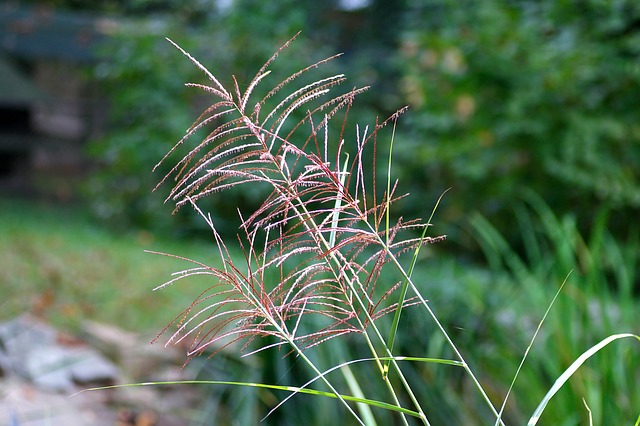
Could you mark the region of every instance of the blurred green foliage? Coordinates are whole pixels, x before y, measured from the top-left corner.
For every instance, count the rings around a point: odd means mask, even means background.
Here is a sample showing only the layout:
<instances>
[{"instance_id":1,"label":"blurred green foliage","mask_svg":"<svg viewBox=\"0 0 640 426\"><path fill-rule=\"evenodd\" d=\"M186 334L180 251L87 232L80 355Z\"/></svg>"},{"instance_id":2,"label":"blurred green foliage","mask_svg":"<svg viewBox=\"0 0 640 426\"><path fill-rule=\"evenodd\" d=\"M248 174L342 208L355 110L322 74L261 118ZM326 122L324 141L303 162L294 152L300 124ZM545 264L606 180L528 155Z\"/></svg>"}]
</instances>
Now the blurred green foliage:
<instances>
[{"instance_id":1,"label":"blurred green foliage","mask_svg":"<svg viewBox=\"0 0 640 426\"><path fill-rule=\"evenodd\" d=\"M620 332L638 333L637 313L640 308L638 299L634 295L634 284L638 281L640 240L637 230L631 233L626 244L619 244L609 230L611 209L599 208L594 211L594 225L588 234L580 233L575 215L557 216L540 197L527 193L525 202L516 206L517 228L526 249L525 253L519 254L498 230L480 215L473 215L471 221L493 272L494 283L505 288L494 293L492 299L503 298L481 322L474 321L477 333L472 336L474 357L491 382L508 371L514 372L528 342L560 283L566 279L566 283L543 325L515 386L509 410L515 424L522 424L532 412L553 383L570 364L589 348L610 335ZM593 424L618 424L633 423L639 414L636 401L640 400L640 371L637 360L638 342L628 341L612 345L588 360L553 398L541 418L541 423L563 425L588 424L590 414ZM503 376L502 385L494 384L503 388L508 380ZM582 408L583 400L592 412Z\"/></svg>"},{"instance_id":2,"label":"blurred green foliage","mask_svg":"<svg viewBox=\"0 0 640 426\"><path fill-rule=\"evenodd\" d=\"M501 229L513 229L513 204L525 187L539 193L558 212L576 212L581 229L586 230L594 221L594 205L612 206L612 232L621 238L640 207L640 127L635 116L640 105L640 6L637 2L513 1L372 1L367 8L353 11L338 7L338 2L236 0L223 9L210 6L206 13L200 1L181 8L168 4L163 10L172 14L155 14L143 32L139 26L129 26L111 42L96 70L112 103L112 122L108 136L95 145L94 153L106 163L93 198L100 216L115 218L117 223L148 227L168 226L167 208L157 207L161 196L148 194L161 175L147 173L171 144L179 139L206 100L181 85L187 81L204 81L195 68L161 38L167 35L191 52L218 76L235 75L243 85L280 44L300 30L304 32L281 60L275 62L273 78L282 78L312 61L339 52L347 53L332 68L347 73L354 85L372 85L374 89L360 99L360 111L353 122L371 123L373 115L387 116L405 103L411 106L409 114L400 122L394 169L403 190L435 200L446 188L452 188L439 210L438 222L447 224L451 239L468 244L461 229L469 212L479 210ZM234 202L241 207L256 198L250 191L231 193L209 207L222 221L237 217ZM406 202L399 213L409 216L424 215L432 206ZM132 10L145 10L145 2L131 3ZM185 217L181 226L195 222Z\"/></svg>"},{"instance_id":3,"label":"blurred green foliage","mask_svg":"<svg viewBox=\"0 0 640 426\"><path fill-rule=\"evenodd\" d=\"M95 71L110 102L109 129L105 137L92 143L90 150L101 164L100 170L90 178L88 187L91 192L92 207L97 216L121 228L134 227L159 229L170 226L175 228L177 221L171 217L172 206L163 204L163 193L151 194L159 179L161 171L155 174L151 173L152 168L183 134L192 121L194 96L184 88L183 82L194 76L194 71L168 43L158 43L159 35L131 27L122 34L113 37L108 46L102 48L104 60L97 66Z\"/></svg>"},{"instance_id":4,"label":"blurred green foliage","mask_svg":"<svg viewBox=\"0 0 640 426\"><path fill-rule=\"evenodd\" d=\"M471 211L479 210L501 229L508 229L514 203L524 188L536 191L559 213L575 212L583 228L592 224L597 205L612 206L619 237L625 234L628 222L636 218L640 203L640 126L637 119L640 103L640 3L633 1L602 2L598 1L466 1L445 1L412 1L399 57L404 71L400 87L414 110L404 125L407 140L399 144L401 179L411 183L413 193L427 189L435 193L452 186L439 220L448 223L460 223Z\"/></svg>"}]
</instances>

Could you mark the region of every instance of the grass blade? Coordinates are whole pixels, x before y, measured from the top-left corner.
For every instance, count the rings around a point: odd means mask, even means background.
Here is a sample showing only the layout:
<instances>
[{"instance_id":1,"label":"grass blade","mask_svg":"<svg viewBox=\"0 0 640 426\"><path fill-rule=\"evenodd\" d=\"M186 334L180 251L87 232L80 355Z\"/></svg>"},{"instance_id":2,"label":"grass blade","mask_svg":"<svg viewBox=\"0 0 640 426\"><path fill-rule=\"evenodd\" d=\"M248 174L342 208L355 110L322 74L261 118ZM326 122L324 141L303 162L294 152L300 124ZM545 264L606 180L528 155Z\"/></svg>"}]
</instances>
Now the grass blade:
<instances>
[{"instance_id":1,"label":"grass blade","mask_svg":"<svg viewBox=\"0 0 640 426\"><path fill-rule=\"evenodd\" d=\"M338 225L342 200L342 192L337 194L335 202L334 210L332 214L331 229L329 240L330 247L335 247L336 232ZM346 156L343 167L342 174L340 177L340 181L341 189L344 188L345 183L346 179L349 156L347 153ZM337 165L337 166L339 170L339 165Z\"/></svg>"},{"instance_id":2,"label":"grass blade","mask_svg":"<svg viewBox=\"0 0 640 426\"><path fill-rule=\"evenodd\" d=\"M528 426L535 426L539 420L542 413L550 400L586 360L606 346L616 340L624 338L635 338L640 341L640 336L629 333L622 333L612 335L606 338L586 351L574 361L556 381L540 403L527 423Z\"/></svg>"},{"instance_id":3,"label":"grass blade","mask_svg":"<svg viewBox=\"0 0 640 426\"><path fill-rule=\"evenodd\" d=\"M565 285L570 275L573 271L570 271L553 298L538 325L526 350L513 378L509 388L506 394L502 405L498 414L499 414L496 420L495 426L498 426L505 408L512 389L519 374L538 334L551 309Z\"/></svg>"},{"instance_id":4,"label":"grass blade","mask_svg":"<svg viewBox=\"0 0 640 426\"><path fill-rule=\"evenodd\" d=\"M351 360L341 363L332 367L311 379L298 389L303 389L310 385L322 377L334 371L347 367L352 364L367 362L390 361L392 360L397 361L406 361L415 362L434 363L455 366L464 368L464 363L454 360L438 358L410 357L411 356L397 356L393 357L364 358ZM295 392L288 396L278 403L267 415L267 417L274 411L284 404L288 400L294 396Z\"/></svg>"},{"instance_id":5,"label":"grass blade","mask_svg":"<svg viewBox=\"0 0 640 426\"><path fill-rule=\"evenodd\" d=\"M364 398L364 394L357 380L348 365L345 365L341 370L350 390L355 396L360 398ZM371 426L377 426L376 422L370 407L369 405L359 403L357 406L359 412L362 418L366 425Z\"/></svg>"},{"instance_id":6,"label":"grass blade","mask_svg":"<svg viewBox=\"0 0 640 426\"><path fill-rule=\"evenodd\" d=\"M583 402L588 413L589 419L589 426L593 426L593 417L592 412L589 406L584 398L583 397Z\"/></svg>"},{"instance_id":7,"label":"grass blade","mask_svg":"<svg viewBox=\"0 0 640 426\"><path fill-rule=\"evenodd\" d=\"M259 383L244 382L224 381L192 380L187 380L183 381L170 381L148 382L115 385L85 389L69 396L72 397L85 392L130 387L152 386L175 385L223 385L252 387L277 390L289 392L310 394L317 396L322 396L337 399L338 397L335 393L291 386L279 385L274 385ZM418 412L381 401L340 394L340 397L346 401L364 404L374 407L403 413L415 417L421 417Z\"/></svg>"}]
</instances>

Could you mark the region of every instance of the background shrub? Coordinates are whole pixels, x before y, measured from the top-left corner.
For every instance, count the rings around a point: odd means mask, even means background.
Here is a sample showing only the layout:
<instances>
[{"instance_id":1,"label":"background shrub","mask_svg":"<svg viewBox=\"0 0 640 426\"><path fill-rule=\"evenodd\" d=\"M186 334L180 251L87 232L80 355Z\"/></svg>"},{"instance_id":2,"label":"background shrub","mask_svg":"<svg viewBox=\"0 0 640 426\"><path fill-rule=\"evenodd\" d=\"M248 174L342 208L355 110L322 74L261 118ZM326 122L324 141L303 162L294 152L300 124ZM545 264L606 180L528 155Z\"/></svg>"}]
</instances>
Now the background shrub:
<instances>
[{"instance_id":1,"label":"background shrub","mask_svg":"<svg viewBox=\"0 0 640 426\"><path fill-rule=\"evenodd\" d=\"M488 0L483 2L412 2L400 53L403 75L400 85L413 110L404 128L407 140L399 154L403 178L411 183L412 192L437 192L453 187L441 212L441 221L460 224L470 211L479 210L504 230L510 240L515 239L511 208L523 189L531 189L540 194L558 214L574 212L583 231L593 223L595 206L609 205L615 218L610 225L618 236L624 237L627 223L633 220L640 206L640 128L635 117L640 105L640 33L637 23L640 18L640 5L636 2L505 2Z\"/></svg>"}]
</instances>

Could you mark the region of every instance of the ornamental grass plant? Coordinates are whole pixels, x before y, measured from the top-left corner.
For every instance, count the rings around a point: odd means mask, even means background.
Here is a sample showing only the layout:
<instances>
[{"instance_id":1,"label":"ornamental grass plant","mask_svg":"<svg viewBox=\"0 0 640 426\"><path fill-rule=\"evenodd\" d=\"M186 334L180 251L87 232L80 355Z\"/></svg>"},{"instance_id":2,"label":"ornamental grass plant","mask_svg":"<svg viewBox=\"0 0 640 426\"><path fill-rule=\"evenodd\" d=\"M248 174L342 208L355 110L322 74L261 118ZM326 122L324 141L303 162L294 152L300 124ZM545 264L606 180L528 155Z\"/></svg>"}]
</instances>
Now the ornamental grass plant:
<instances>
[{"instance_id":1,"label":"ornamental grass plant","mask_svg":"<svg viewBox=\"0 0 640 426\"><path fill-rule=\"evenodd\" d=\"M339 91L347 79L343 74L317 77L320 67L338 56L322 60L271 84L269 66L293 41L295 37L283 45L247 83L219 79L191 55L172 42L208 79L208 83L187 83L190 88L202 91L213 101L158 165L169 166L170 172L160 179L159 187L173 182L167 200L182 208L193 208L210 227L220 261L216 266L170 254L190 264L157 289L164 288L195 276L209 278L209 286L196 290L198 297L163 330L167 343L185 344L188 360L239 350L248 359L267 353L294 360L310 372L309 378L299 383L271 383L219 380L212 383L286 391L289 396L271 404L267 417L285 409L290 398L306 394L334 399L342 409L339 415L358 424L375 424L380 417L401 424L430 424L432 410L415 390L420 365L457 369L474 390L495 425L504 424L502 412L507 396L492 400L428 300L429 288L425 277L416 278L414 272L421 249L447 237L430 233L438 199L426 222L394 216L393 205L403 197L391 175L395 126L404 108L387 118L365 126L349 121L350 112L365 87ZM241 190L245 186L264 196L254 211L238 211L238 238L230 241L198 202L207 197L224 197L225 190ZM396 344L398 334L410 327L417 330L429 324L441 337L450 357L430 357L420 354L399 353ZM358 342L366 353L325 366L315 354L327 347L339 348L342 342ZM555 389L551 389L528 423L534 425ZM386 394L374 393L370 381L381 385ZM632 334L611 335L603 345ZM410 325L403 318L409 308L412 312ZM365 376L352 374L355 369L369 371ZM597 346L583 355L587 357L601 347ZM562 376L555 386L562 386Z\"/></svg>"}]
</instances>

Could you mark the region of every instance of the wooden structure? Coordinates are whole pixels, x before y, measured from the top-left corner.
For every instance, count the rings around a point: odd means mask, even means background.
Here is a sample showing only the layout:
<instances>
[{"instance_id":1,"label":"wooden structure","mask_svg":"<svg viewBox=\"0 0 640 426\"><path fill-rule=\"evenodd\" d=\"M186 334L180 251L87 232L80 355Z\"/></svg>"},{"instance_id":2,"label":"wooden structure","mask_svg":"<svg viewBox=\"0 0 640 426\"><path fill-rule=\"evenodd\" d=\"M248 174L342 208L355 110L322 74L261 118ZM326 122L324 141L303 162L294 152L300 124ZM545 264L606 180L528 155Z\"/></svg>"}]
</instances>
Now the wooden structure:
<instances>
[{"instance_id":1,"label":"wooden structure","mask_svg":"<svg viewBox=\"0 0 640 426\"><path fill-rule=\"evenodd\" d=\"M83 144L99 133L104 114L96 95L96 87L85 77L95 57L95 49L115 26L114 21L100 17L62 11L49 7L26 6L18 3L0 3L0 189L7 188L22 189L29 184L35 174L78 172L87 161L83 161Z\"/></svg>"}]
</instances>

